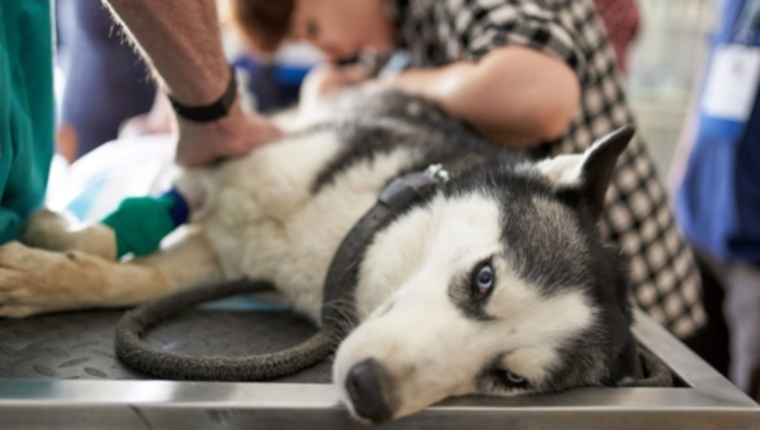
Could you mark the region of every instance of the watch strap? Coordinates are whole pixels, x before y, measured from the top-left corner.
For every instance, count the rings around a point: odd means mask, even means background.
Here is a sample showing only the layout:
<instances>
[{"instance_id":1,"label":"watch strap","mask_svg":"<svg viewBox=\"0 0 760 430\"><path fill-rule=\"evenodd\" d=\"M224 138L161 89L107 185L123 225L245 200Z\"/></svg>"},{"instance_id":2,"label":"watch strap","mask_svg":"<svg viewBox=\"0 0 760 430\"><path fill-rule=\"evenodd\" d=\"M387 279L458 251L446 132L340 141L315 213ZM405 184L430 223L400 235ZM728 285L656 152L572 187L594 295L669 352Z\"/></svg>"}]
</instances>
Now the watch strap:
<instances>
[{"instance_id":1,"label":"watch strap","mask_svg":"<svg viewBox=\"0 0 760 430\"><path fill-rule=\"evenodd\" d=\"M169 95L169 99L174 110L178 115L185 119L197 122L211 122L226 116L229 112L235 100L237 93L237 85L234 68L230 66L230 78L228 86L223 95L217 100L210 104L202 106L186 106Z\"/></svg>"}]
</instances>

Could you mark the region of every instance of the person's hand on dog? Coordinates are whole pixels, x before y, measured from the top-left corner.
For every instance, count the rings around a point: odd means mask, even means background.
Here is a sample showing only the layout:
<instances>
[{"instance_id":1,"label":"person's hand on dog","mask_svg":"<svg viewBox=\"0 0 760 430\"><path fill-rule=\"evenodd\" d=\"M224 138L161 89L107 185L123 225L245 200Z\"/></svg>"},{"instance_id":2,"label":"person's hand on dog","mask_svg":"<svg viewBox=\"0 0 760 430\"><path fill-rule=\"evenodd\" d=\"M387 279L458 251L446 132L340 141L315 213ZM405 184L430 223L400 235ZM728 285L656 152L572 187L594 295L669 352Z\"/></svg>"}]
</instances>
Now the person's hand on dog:
<instances>
[{"instance_id":1,"label":"person's hand on dog","mask_svg":"<svg viewBox=\"0 0 760 430\"><path fill-rule=\"evenodd\" d=\"M178 117L178 142L176 154L176 162L180 165L188 167L204 165L226 158L243 155L258 147L268 143L280 137L283 133L272 121L265 117L253 114L249 115L243 113L238 99L227 116L209 123L198 123Z\"/></svg>"}]
</instances>

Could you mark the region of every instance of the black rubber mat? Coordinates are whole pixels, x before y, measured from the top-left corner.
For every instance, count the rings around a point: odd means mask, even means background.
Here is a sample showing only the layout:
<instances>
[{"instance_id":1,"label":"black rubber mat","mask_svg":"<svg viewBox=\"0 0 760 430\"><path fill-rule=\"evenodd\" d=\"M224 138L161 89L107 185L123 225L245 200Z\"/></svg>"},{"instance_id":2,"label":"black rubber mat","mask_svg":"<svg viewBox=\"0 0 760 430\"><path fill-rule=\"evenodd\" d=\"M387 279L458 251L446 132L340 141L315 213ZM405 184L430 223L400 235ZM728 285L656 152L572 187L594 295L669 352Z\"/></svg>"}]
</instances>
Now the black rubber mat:
<instances>
[{"instance_id":1,"label":"black rubber mat","mask_svg":"<svg viewBox=\"0 0 760 430\"><path fill-rule=\"evenodd\" d=\"M153 379L129 369L119 363L114 354L114 327L124 311L89 311L46 315L19 320L0 319L0 378L109 379ZM147 335L147 340L168 350L191 354L205 354L237 356L277 351L293 345L309 337L316 330L311 323L288 312L217 309L218 308L193 310L165 323ZM330 383L331 364L326 362L302 372L276 381L284 382Z\"/></svg>"}]
</instances>

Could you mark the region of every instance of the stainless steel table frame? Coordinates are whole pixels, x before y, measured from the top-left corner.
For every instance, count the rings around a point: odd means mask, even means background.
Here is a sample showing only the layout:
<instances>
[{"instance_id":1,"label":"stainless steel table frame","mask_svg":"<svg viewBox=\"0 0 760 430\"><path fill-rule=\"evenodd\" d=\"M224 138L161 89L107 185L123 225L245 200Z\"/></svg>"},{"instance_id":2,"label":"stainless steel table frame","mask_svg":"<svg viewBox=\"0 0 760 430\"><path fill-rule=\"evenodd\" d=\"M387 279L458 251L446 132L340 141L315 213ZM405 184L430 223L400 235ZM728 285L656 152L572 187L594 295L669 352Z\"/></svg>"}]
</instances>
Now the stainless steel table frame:
<instances>
[{"instance_id":1,"label":"stainless steel table frame","mask_svg":"<svg viewBox=\"0 0 760 430\"><path fill-rule=\"evenodd\" d=\"M241 383L209 383L162 381L105 381L0 379L0 428L7 430L40 428L57 429L253 429L365 429L369 427L352 420L339 402L337 391L328 384ZM392 429L604 429L760 429L760 407L666 331L641 313L637 313L635 331L640 343L666 362L681 383L679 388L585 388L554 395L506 398L486 397L465 397L446 400L415 415L378 427Z\"/></svg>"}]
</instances>

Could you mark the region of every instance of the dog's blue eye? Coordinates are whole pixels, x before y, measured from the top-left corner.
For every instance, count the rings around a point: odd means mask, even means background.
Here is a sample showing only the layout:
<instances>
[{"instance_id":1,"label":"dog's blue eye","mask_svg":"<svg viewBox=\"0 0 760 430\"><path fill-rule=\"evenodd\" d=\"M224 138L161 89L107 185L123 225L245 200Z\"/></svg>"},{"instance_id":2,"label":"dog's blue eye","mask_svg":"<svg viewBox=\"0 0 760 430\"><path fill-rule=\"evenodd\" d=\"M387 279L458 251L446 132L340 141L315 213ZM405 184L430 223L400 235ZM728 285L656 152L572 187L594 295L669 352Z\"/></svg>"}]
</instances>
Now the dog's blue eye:
<instances>
[{"instance_id":1,"label":"dog's blue eye","mask_svg":"<svg viewBox=\"0 0 760 430\"><path fill-rule=\"evenodd\" d=\"M527 381L523 378L510 372L506 372L506 377L508 382L513 385L518 386L524 385Z\"/></svg>"},{"instance_id":2,"label":"dog's blue eye","mask_svg":"<svg viewBox=\"0 0 760 430\"><path fill-rule=\"evenodd\" d=\"M482 266L477 273L475 279L476 288L475 291L478 295L482 296L488 294L492 288L494 284L494 273L491 265L487 263Z\"/></svg>"},{"instance_id":3,"label":"dog's blue eye","mask_svg":"<svg viewBox=\"0 0 760 430\"><path fill-rule=\"evenodd\" d=\"M526 379L505 369L494 369L492 373L497 380L505 387L514 389L517 388L527 388L528 384Z\"/></svg>"}]
</instances>

